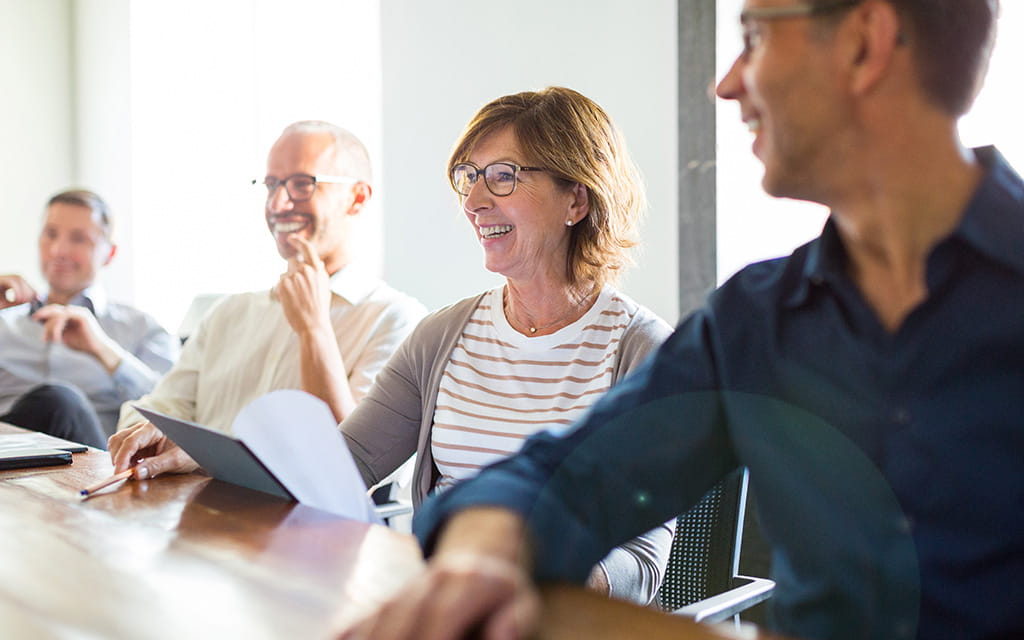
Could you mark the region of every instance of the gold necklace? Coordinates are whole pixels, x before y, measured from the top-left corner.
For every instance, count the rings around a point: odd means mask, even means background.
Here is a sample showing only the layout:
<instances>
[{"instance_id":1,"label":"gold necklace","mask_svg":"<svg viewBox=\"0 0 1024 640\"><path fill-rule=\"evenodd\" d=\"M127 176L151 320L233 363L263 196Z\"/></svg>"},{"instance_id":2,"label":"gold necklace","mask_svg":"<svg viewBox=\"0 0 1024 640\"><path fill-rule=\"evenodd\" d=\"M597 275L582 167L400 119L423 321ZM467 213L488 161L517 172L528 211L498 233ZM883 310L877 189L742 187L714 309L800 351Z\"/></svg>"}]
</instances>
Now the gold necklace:
<instances>
[{"instance_id":1,"label":"gold necklace","mask_svg":"<svg viewBox=\"0 0 1024 640\"><path fill-rule=\"evenodd\" d=\"M538 327L530 326L532 323L527 324L528 332L532 335L549 328L563 321L568 317L570 317L594 295L594 291L593 289L579 301L573 304L569 311L558 318L554 321ZM507 287L503 292L503 310L508 322L512 327L511 315L509 310Z\"/></svg>"}]
</instances>

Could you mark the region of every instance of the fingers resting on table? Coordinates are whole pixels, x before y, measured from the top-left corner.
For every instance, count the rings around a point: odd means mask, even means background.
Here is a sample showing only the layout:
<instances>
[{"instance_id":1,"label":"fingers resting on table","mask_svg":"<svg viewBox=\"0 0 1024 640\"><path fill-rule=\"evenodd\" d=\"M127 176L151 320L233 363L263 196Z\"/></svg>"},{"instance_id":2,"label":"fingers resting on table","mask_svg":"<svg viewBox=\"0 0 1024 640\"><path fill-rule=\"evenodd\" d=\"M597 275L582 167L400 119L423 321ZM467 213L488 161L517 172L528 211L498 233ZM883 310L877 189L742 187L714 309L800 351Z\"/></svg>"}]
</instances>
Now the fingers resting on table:
<instances>
[{"instance_id":1,"label":"fingers resting on table","mask_svg":"<svg viewBox=\"0 0 1024 640\"><path fill-rule=\"evenodd\" d=\"M426 571L372 615L341 633L341 640L455 640L475 631L486 640L519 640L529 637L536 625L540 611L540 598L520 564L489 555L470 552L450 552L435 557Z\"/></svg>"},{"instance_id":2,"label":"fingers resting on table","mask_svg":"<svg viewBox=\"0 0 1024 640\"><path fill-rule=\"evenodd\" d=\"M140 422L111 436L108 442L108 447L116 473L134 467L136 479L152 478L165 473L185 473L196 470L198 466L193 459L169 439L150 422Z\"/></svg>"}]
</instances>

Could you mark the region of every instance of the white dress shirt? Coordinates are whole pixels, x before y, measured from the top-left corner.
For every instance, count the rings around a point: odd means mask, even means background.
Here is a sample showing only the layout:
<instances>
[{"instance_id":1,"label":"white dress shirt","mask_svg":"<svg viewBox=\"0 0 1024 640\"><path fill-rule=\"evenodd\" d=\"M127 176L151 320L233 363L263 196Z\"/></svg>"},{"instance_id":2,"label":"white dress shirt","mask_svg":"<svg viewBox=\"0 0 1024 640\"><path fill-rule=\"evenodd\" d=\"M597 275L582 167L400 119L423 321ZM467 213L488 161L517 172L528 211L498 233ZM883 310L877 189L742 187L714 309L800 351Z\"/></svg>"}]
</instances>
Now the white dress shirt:
<instances>
[{"instance_id":1,"label":"white dress shirt","mask_svg":"<svg viewBox=\"0 0 1024 640\"><path fill-rule=\"evenodd\" d=\"M18 398L39 384L64 384L76 387L89 398L107 435L113 433L122 403L140 397L151 390L162 375L170 369L180 351L180 340L163 329L151 316L129 306L108 302L102 288L95 284L72 299L69 304L88 308L93 312L101 328L115 343L114 347L122 361L111 375L93 355L71 349L60 343L48 343L43 340L43 325L30 317L39 304L24 304L0 310L0 415L7 413Z\"/></svg>"},{"instance_id":2,"label":"white dress shirt","mask_svg":"<svg viewBox=\"0 0 1024 640\"><path fill-rule=\"evenodd\" d=\"M173 416L227 432L238 412L252 400L273 390L302 388L298 337L288 323L280 303L267 290L227 296L211 309L185 344L181 358L150 394L141 399L138 404ZM357 403L367 393L375 377L399 344L425 314L425 308L416 300L349 266L334 274L330 281L332 294L330 314L352 393ZM127 403L122 409L118 430L143 420Z\"/></svg>"}]
</instances>

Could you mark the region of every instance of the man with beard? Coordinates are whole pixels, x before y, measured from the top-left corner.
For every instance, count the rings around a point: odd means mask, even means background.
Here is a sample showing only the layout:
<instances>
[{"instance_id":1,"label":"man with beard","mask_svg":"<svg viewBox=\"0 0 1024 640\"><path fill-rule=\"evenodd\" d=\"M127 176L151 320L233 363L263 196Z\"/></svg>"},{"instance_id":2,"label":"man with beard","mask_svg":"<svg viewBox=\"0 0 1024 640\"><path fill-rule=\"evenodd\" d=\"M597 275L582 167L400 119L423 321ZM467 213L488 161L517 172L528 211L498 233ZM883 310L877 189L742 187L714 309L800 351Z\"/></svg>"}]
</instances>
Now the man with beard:
<instances>
[{"instance_id":1,"label":"man with beard","mask_svg":"<svg viewBox=\"0 0 1024 640\"><path fill-rule=\"evenodd\" d=\"M369 157L363 144L348 131L327 122L301 121L287 127L269 151L267 167L265 221L288 268L271 290L232 295L215 305L186 343L179 362L152 392L138 401L138 405L226 431L239 411L252 400L275 389L301 389L325 401L340 423L366 393L387 359L426 311L420 303L362 272L351 258L358 239L356 219L372 195ZM196 469L195 461L125 403L117 432L109 442L116 470L125 469L141 455L150 456L135 468L139 480L167 472L184 472Z\"/></svg>"}]
</instances>

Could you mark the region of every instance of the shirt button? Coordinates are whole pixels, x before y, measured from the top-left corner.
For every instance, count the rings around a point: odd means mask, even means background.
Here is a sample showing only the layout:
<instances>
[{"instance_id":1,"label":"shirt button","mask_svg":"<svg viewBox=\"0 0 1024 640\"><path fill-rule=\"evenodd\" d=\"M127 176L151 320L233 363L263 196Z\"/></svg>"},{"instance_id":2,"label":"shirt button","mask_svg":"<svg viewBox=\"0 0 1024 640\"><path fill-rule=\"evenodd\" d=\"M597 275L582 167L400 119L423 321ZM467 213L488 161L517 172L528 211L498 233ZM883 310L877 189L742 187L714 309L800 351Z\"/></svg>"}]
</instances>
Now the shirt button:
<instances>
[{"instance_id":1,"label":"shirt button","mask_svg":"<svg viewBox=\"0 0 1024 640\"><path fill-rule=\"evenodd\" d=\"M899 518L897 522L897 528L901 533L908 534L912 532L914 528L914 522L912 518L908 516L904 516Z\"/></svg>"},{"instance_id":2,"label":"shirt button","mask_svg":"<svg viewBox=\"0 0 1024 640\"><path fill-rule=\"evenodd\" d=\"M891 419L895 424L902 425L906 425L910 423L911 419L910 412L904 407L900 407L893 411Z\"/></svg>"}]
</instances>

